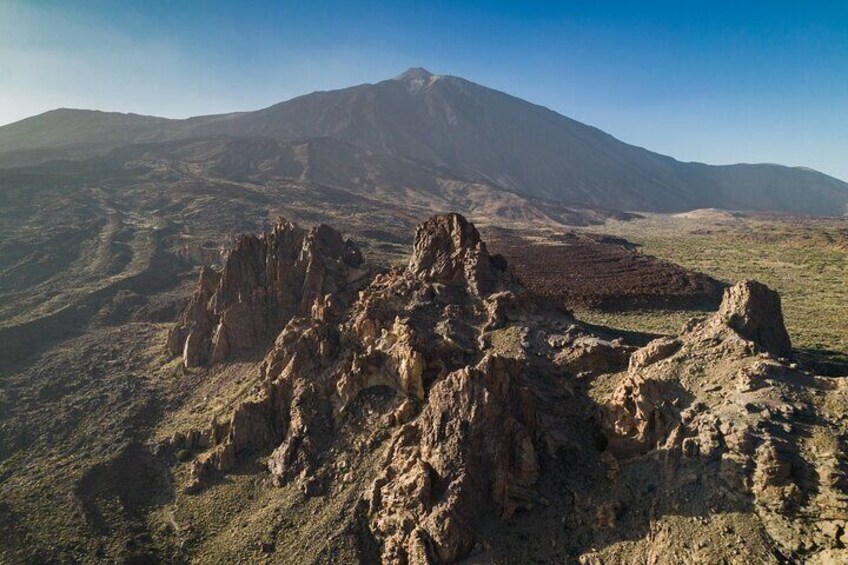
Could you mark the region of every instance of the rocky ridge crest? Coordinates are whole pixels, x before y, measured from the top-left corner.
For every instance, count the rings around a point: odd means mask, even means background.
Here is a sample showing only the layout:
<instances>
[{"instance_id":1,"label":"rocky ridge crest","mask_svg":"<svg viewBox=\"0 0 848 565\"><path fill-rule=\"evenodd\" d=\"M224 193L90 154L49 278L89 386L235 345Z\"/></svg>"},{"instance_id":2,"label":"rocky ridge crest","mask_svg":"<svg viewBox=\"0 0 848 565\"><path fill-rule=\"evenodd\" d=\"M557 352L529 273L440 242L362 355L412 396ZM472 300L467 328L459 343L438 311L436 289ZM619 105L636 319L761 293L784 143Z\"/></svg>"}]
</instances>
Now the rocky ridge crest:
<instances>
[{"instance_id":1,"label":"rocky ridge crest","mask_svg":"<svg viewBox=\"0 0 848 565\"><path fill-rule=\"evenodd\" d=\"M278 333L292 317L305 314L328 296L337 301L347 299L355 287L352 283L364 275L358 268L362 263L362 253L351 240L344 240L336 230L324 225L305 230L281 218L270 232L260 236L244 235L239 238L220 273L205 267L201 270L197 288L189 304L168 336L168 350L175 355L182 355L186 368L222 361L234 353L248 350Z\"/></svg>"},{"instance_id":2,"label":"rocky ridge crest","mask_svg":"<svg viewBox=\"0 0 848 565\"><path fill-rule=\"evenodd\" d=\"M671 512L683 492L719 512L754 507L772 545L786 556L842 555L848 489L844 480L844 427L824 412L811 422L793 420L813 408L813 394L845 395L848 384L809 375L783 359L790 351L776 292L750 281L730 288L718 313L689 323L677 337L660 338L639 349L592 334L568 313L541 306L509 273L502 258L490 255L474 226L457 214L433 217L419 226L408 265L375 275L367 285L359 283L359 258L337 233L320 227L308 233L288 223L266 236L239 241L221 275L204 269L196 292L170 338L198 333L211 361L225 360L214 336L242 327L243 320L260 320L240 347L261 343L255 337L282 328L258 369L258 391L237 406L228 420L171 437L168 447L201 450L191 464L189 492L197 492L244 460L263 455L271 480L278 485L299 484L305 496L329 496L351 479L345 463L378 457L360 505L368 535L378 542L383 563L444 563L497 550L487 532L493 520L512 520L516 513L532 516L565 492L563 523L602 539L615 530L617 521L631 520L637 532L647 511L651 526L658 512ZM826 437L832 450L808 464L811 446L792 437L799 429L813 437ZM636 496L647 476L659 478L650 496ZM610 394L590 392L598 384L609 383ZM585 554L586 563L610 556ZM202 353L186 360L206 360ZM821 519L805 519L816 511Z\"/></svg>"}]
</instances>

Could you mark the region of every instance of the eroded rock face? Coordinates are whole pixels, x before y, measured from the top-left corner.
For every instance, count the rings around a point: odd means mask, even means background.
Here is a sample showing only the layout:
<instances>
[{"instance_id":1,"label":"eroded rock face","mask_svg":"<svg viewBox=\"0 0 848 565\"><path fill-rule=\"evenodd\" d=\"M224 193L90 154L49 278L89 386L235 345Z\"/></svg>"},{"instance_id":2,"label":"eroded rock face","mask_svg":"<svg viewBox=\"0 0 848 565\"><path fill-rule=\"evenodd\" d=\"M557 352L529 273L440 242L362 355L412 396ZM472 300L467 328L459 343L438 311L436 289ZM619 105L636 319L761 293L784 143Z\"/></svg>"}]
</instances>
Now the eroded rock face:
<instances>
[{"instance_id":1,"label":"eroded rock face","mask_svg":"<svg viewBox=\"0 0 848 565\"><path fill-rule=\"evenodd\" d=\"M795 418L809 412L813 395L833 394L832 404L848 385L828 384L781 361L789 346L774 293L756 282L731 288L720 311L708 319L691 321L680 335L658 339L639 349L594 336L569 314L540 305L487 251L475 228L459 215L443 215L420 225L409 264L374 276L366 285L357 282L359 258L336 232L282 226L269 236L241 242L220 274L206 269L177 329L174 349L189 348L191 363L213 359L219 326L229 347L254 343L258 334L280 331L255 374L258 391L240 402L228 420L173 436L172 445L201 451L191 464L189 491L202 491L210 478L228 472L240 461L261 456L275 485L296 485L304 497L329 496L357 480L347 468L350 461L376 461L369 467L356 470L368 478L357 485L363 526L378 544L383 564L455 562L496 543L485 530L549 503L548 497L564 497L555 535L606 536L620 528L653 528L660 508L694 496L689 513L708 506L714 512L748 512L786 556L806 557L814 547L839 555L843 523L836 519L802 520L801 515L841 516L848 508L848 486L844 478L845 434L828 418ZM665 534L650 531L648 555L659 563ZM230 335L246 324L247 339ZM795 431L817 440L799 443Z\"/></svg>"},{"instance_id":2,"label":"eroded rock face","mask_svg":"<svg viewBox=\"0 0 848 565\"><path fill-rule=\"evenodd\" d=\"M783 554L805 560L819 551L846 559L831 518L848 510L848 484L832 480L840 449L840 425L826 418L810 418L814 395L842 394L837 390L844 385L805 373L774 358L788 356L790 350L776 293L758 283L747 281L729 289L720 310L707 320L691 322L679 337L656 340L633 354L628 373L601 411L600 420L607 437L606 457L618 473L628 464L637 467L655 460L657 471L671 489L681 489L688 476L700 481L700 489L710 492L726 489L736 494L736 507L743 503L755 508L761 523ZM817 438L811 442L798 441L799 434ZM820 516L814 520L803 519L804 514Z\"/></svg>"},{"instance_id":3,"label":"eroded rock face","mask_svg":"<svg viewBox=\"0 0 848 565\"><path fill-rule=\"evenodd\" d=\"M189 367L222 361L234 353L247 350L276 335L293 316L309 315L314 307L320 307L329 295L336 301L346 301L355 285L350 283L365 274L357 268L363 263L361 253L352 241L344 239L336 230L324 225L307 230L281 219L271 232L259 236L245 235L238 240L220 273L204 267L201 272L197 290L168 337L168 348L173 355L183 355L185 365Z\"/></svg>"},{"instance_id":4,"label":"eroded rock face","mask_svg":"<svg viewBox=\"0 0 848 565\"><path fill-rule=\"evenodd\" d=\"M476 228L459 214L446 214L431 218L417 227L412 255L407 270L424 280L449 285L467 285L474 293L483 294L493 290L495 275L494 270L504 267L502 258L493 262Z\"/></svg>"},{"instance_id":5,"label":"eroded rock face","mask_svg":"<svg viewBox=\"0 0 848 565\"><path fill-rule=\"evenodd\" d=\"M350 288L327 294L327 279L339 285L341 278L334 275L354 268L345 260L340 237L322 234L333 242L309 261L321 265L319 278L290 260L271 271L284 273L297 292L275 288L275 307L290 317L259 369L261 391L238 407L227 424L215 423L216 431L199 433L208 449L193 462L189 491L199 491L211 476L229 471L240 459L265 451L271 476L278 485L300 480L308 494L322 493L338 478L324 465L324 453L350 450L348 421L363 393L376 389L392 391L393 399L367 443L387 446L384 466L366 496L372 533L382 543L384 563L451 562L468 554L478 541L476 514L510 517L516 510L531 507L540 468L540 443L554 451L568 432L548 433L537 423L536 396L525 377L528 362L517 355L507 359L487 349L487 332L505 328L528 313L538 315L530 297L506 274L503 263L492 261L475 228L459 215L444 215L425 222L417 231L415 250L407 268L380 274L349 301L336 298ZM247 288L259 288L266 305L267 286L255 282L254 273L263 272L251 258L268 254L262 239L246 241L235 249L218 282L209 279L181 321L191 314L196 322L219 317L228 333L234 327L227 314ZM308 237L289 225L271 234L272 248L289 249L299 244L309 249ZM194 327L207 330L213 323L196 323ZM209 303L207 311L195 305ZM319 289L315 278L326 282Z\"/></svg>"},{"instance_id":6,"label":"eroded rock face","mask_svg":"<svg viewBox=\"0 0 848 565\"><path fill-rule=\"evenodd\" d=\"M780 357L791 357L791 341L784 324L780 295L757 281L747 280L726 289L717 318L723 323L735 330L741 336L759 345L762 349Z\"/></svg>"},{"instance_id":7,"label":"eroded rock face","mask_svg":"<svg viewBox=\"0 0 848 565\"><path fill-rule=\"evenodd\" d=\"M530 506L540 469L534 441L537 426L533 393L521 380L522 366L516 360L487 356L474 367L467 367L451 373L431 388L427 405L417 419L399 430L389 448L387 467L373 485L368 497L372 528L383 540L383 561L389 563L451 562L468 554L475 542L473 517L493 502L502 517L508 518L518 509Z\"/></svg>"},{"instance_id":8,"label":"eroded rock face","mask_svg":"<svg viewBox=\"0 0 848 565\"><path fill-rule=\"evenodd\" d=\"M653 340L645 346L633 353L629 360L630 368L634 369L651 365L669 357L678 351L682 344L678 338L664 337Z\"/></svg>"},{"instance_id":9,"label":"eroded rock face","mask_svg":"<svg viewBox=\"0 0 848 565\"><path fill-rule=\"evenodd\" d=\"M571 342L558 353L555 359L557 363L577 376L591 376L604 373L612 373L621 371L626 367L634 348L619 343L615 343L594 337L581 337Z\"/></svg>"}]
</instances>

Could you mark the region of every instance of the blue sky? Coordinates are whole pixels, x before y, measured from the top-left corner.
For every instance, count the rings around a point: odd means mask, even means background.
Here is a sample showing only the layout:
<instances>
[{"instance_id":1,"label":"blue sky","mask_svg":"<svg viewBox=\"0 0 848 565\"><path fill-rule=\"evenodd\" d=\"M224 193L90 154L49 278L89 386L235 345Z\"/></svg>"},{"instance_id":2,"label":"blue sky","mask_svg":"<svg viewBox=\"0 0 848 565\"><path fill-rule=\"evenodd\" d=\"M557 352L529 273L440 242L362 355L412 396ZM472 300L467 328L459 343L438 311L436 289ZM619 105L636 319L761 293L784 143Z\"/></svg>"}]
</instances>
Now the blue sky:
<instances>
[{"instance_id":1,"label":"blue sky","mask_svg":"<svg viewBox=\"0 0 848 565\"><path fill-rule=\"evenodd\" d=\"M217 2L193 0L98 1L0 0L0 123L7 123L57 107L82 107L175 117L260 108L303 93L387 79L414 65L439 73L458 75L526 99L602 129L619 138L680 159L713 163L771 162L812 167L848 180L848 2L650 2L646 1L566 2L360 2L298 1Z\"/></svg>"}]
</instances>

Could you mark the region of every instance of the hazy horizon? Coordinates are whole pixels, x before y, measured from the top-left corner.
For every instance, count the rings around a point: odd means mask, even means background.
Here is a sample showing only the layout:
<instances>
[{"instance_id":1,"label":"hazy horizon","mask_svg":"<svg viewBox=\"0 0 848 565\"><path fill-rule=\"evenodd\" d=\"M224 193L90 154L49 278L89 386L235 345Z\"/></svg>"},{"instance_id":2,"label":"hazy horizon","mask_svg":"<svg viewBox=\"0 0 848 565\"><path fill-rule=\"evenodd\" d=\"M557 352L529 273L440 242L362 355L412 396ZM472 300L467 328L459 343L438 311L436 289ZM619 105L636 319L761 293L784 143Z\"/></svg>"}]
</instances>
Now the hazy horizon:
<instances>
[{"instance_id":1,"label":"hazy horizon","mask_svg":"<svg viewBox=\"0 0 848 565\"><path fill-rule=\"evenodd\" d=\"M433 4L423 7L381 8L378 3L314 3L298 6L261 2L245 8L212 2L114 4L90 0L69 7L50 0L34 5L13 0L0 7L0 55L6 71L0 75L0 125L62 107L124 112L175 118L258 109L316 90L328 90L388 79L411 67L424 67L435 73L459 76L518 97L603 130L626 142L686 161L716 164L773 163L811 168L847 180L848 75L843 71L848 58L848 7L835 5L806 8L772 3L745 7L727 3L690 7L656 4L646 8L619 1L599 7L580 2L566 7L536 2L518 8L507 3Z\"/></svg>"}]
</instances>

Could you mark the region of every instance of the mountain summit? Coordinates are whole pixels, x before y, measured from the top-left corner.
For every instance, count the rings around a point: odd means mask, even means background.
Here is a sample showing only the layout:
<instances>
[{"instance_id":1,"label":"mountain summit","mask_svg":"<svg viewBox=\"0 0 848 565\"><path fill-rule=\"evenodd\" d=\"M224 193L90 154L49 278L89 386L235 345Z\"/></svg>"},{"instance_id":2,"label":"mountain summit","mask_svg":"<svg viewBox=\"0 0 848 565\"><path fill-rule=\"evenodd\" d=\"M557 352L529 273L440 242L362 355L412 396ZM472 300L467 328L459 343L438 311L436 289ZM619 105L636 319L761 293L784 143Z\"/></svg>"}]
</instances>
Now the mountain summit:
<instances>
[{"instance_id":1,"label":"mountain summit","mask_svg":"<svg viewBox=\"0 0 848 565\"><path fill-rule=\"evenodd\" d=\"M434 80L438 78L438 76L421 67L414 67L397 76L394 80L403 84L411 91L415 91L427 86Z\"/></svg>"},{"instance_id":2,"label":"mountain summit","mask_svg":"<svg viewBox=\"0 0 848 565\"><path fill-rule=\"evenodd\" d=\"M525 197L573 205L629 210L670 212L709 207L744 210L776 211L840 216L848 212L848 184L813 170L766 164L717 166L682 162L621 141L601 131L540 106L457 77L434 74L424 68L412 68L393 79L338 90L308 94L258 111L178 120L167 120L117 114L52 112L0 128L0 166L107 151L130 143L151 143L207 136L262 137L285 141L330 137L364 150L438 169L472 182L484 182Z\"/></svg>"},{"instance_id":3,"label":"mountain summit","mask_svg":"<svg viewBox=\"0 0 848 565\"><path fill-rule=\"evenodd\" d=\"M406 81L426 81L437 75L435 75L423 67L412 67L396 77L394 80L405 82Z\"/></svg>"}]
</instances>

